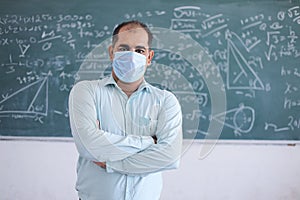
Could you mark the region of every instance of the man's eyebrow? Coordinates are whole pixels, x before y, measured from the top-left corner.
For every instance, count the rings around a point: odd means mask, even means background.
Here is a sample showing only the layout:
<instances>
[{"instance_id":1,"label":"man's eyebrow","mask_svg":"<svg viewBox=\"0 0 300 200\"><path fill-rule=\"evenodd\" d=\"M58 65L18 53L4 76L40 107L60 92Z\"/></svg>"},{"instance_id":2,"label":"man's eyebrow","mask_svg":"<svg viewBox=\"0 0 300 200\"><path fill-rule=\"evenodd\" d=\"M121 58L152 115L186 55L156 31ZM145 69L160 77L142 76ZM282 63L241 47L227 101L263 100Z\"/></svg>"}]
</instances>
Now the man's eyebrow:
<instances>
[{"instance_id":1,"label":"man's eyebrow","mask_svg":"<svg viewBox=\"0 0 300 200\"><path fill-rule=\"evenodd\" d=\"M144 46L138 45L140 46L136 46L135 49L148 49Z\"/></svg>"},{"instance_id":2,"label":"man's eyebrow","mask_svg":"<svg viewBox=\"0 0 300 200\"><path fill-rule=\"evenodd\" d=\"M133 47L136 49L144 49L145 50L149 48L142 45L138 45L138 46ZM118 45L118 48L122 47L128 49L130 49L130 46L127 44L122 44Z\"/></svg>"},{"instance_id":3,"label":"man's eyebrow","mask_svg":"<svg viewBox=\"0 0 300 200\"><path fill-rule=\"evenodd\" d=\"M129 45L125 44L121 44L117 46L120 47L124 47L129 48Z\"/></svg>"}]
</instances>

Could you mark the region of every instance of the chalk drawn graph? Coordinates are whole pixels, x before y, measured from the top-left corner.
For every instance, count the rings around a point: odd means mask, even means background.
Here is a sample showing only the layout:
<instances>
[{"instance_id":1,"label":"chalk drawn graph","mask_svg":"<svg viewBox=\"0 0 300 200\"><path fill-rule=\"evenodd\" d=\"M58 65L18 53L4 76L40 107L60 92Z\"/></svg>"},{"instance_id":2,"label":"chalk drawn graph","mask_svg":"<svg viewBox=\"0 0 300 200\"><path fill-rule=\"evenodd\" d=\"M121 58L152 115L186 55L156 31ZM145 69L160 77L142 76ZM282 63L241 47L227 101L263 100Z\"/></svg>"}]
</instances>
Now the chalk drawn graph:
<instances>
[{"instance_id":1,"label":"chalk drawn graph","mask_svg":"<svg viewBox=\"0 0 300 200\"><path fill-rule=\"evenodd\" d=\"M242 133L249 133L253 127L255 119L255 111L252 107L246 106L242 104L238 106L240 107L234 108L232 109L222 113L220 113L211 117L212 120L215 120L219 122L223 122L225 117L224 127L225 126L233 129L236 136L241 136Z\"/></svg>"},{"instance_id":2,"label":"chalk drawn graph","mask_svg":"<svg viewBox=\"0 0 300 200\"><path fill-rule=\"evenodd\" d=\"M2 94L2 98L3 98L0 102L0 117L11 117L11 115L18 115L22 117L30 117L39 115L40 116L47 116L48 112L48 79L49 73L47 76L36 81L16 91L11 94ZM25 94L33 94L29 96ZM14 102L21 102L19 103L12 103ZM20 99L23 100L24 101L20 101Z\"/></svg>"},{"instance_id":3,"label":"chalk drawn graph","mask_svg":"<svg viewBox=\"0 0 300 200\"><path fill-rule=\"evenodd\" d=\"M249 64L246 59L242 54L241 52L230 38L227 38L227 53L228 51L227 61L228 67L226 83L229 90L231 89L248 90L264 90L264 85L257 73L254 70ZM234 36L236 35L232 35L230 36Z\"/></svg>"}]
</instances>

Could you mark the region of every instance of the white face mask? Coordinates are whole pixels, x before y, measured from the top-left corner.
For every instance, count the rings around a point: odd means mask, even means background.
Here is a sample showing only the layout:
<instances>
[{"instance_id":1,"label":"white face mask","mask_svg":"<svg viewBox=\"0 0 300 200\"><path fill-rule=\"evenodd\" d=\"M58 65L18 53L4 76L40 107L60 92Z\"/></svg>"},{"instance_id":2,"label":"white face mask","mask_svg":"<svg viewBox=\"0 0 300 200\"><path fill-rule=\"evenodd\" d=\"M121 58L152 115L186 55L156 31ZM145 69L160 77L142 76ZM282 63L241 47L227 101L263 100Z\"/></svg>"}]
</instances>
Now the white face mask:
<instances>
[{"instance_id":1,"label":"white face mask","mask_svg":"<svg viewBox=\"0 0 300 200\"><path fill-rule=\"evenodd\" d=\"M113 68L116 75L120 80L126 83L131 83L136 81L143 77L144 74L146 69L146 56L143 55L135 52L129 51L122 51L120 52L116 52L114 55L113 64Z\"/></svg>"}]
</instances>

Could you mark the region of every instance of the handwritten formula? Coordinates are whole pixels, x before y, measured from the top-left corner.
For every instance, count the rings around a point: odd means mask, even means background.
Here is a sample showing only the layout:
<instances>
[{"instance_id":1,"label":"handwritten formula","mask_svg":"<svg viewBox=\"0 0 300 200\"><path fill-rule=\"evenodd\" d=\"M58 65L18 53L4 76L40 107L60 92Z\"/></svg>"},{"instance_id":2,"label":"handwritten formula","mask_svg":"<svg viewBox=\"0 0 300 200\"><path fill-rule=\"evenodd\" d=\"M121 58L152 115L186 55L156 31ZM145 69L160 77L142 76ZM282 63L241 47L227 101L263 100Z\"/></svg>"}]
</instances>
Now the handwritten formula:
<instances>
[{"instance_id":1,"label":"handwritten formula","mask_svg":"<svg viewBox=\"0 0 300 200\"><path fill-rule=\"evenodd\" d=\"M167 5L163 3L159 7L139 10L118 11L118 17L110 20L99 12L52 14L48 12L37 14L0 14L0 128L0 136L70 136L68 120L68 94L76 81L86 79L85 77L101 78L110 74L111 64L107 51L102 51L87 60L87 55L103 41L108 41L116 24L122 21L136 19L144 22L151 27L162 27L188 36L203 47L203 51L192 53L184 57L180 52L193 46L192 42L188 44L181 43L175 44L177 51L166 50L164 41L159 41L155 50L153 65L148 70L146 76L149 81L159 79L158 87L170 90L176 95L182 105L185 137L196 134L196 138L202 138L210 134L207 129L210 122L223 123L224 127L220 139L300 139L300 5L288 2L255 3L242 5L238 3L228 4L220 4L216 10L214 4ZM220 89L226 93L227 107L225 112L212 114L212 95L205 80L219 73L222 83L211 83L223 85ZM207 55L214 65L204 62L203 55ZM195 61L197 65L193 65L189 60ZM46 129L46 135L42 134Z\"/></svg>"}]
</instances>

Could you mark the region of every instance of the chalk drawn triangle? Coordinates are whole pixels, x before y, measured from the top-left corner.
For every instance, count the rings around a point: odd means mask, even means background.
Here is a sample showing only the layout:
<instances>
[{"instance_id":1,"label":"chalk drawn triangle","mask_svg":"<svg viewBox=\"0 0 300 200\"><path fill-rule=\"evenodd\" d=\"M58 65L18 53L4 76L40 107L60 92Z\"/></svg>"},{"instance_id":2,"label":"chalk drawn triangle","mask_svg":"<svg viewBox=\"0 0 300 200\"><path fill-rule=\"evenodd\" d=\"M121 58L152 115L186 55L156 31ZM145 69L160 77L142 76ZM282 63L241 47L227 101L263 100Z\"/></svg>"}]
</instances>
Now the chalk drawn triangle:
<instances>
[{"instance_id":1,"label":"chalk drawn triangle","mask_svg":"<svg viewBox=\"0 0 300 200\"><path fill-rule=\"evenodd\" d=\"M48 76L47 76L32 83L16 91L9 95L2 95L2 99L3 98L0 102L0 115L3 114L25 114L23 115L36 114L46 116L48 111Z\"/></svg>"},{"instance_id":2,"label":"chalk drawn triangle","mask_svg":"<svg viewBox=\"0 0 300 200\"><path fill-rule=\"evenodd\" d=\"M227 47L228 52L228 56L227 60L228 64L227 79L227 88L230 89L249 90L247 89L258 90L264 90L264 86L261 80L257 74L250 66L241 52L236 46L229 38L228 40Z\"/></svg>"},{"instance_id":3,"label":"chalk drawn triangle","mask_svg":"<svg viewBox=\"0 0 300 200\"><path fill-rule=\"evenodd\" d=\"M255 113L254 109L248 106L244 106L242 103L239 107L232 109L222 113L217 114L213 116L212 115L212 119L222 123L224 122L224 126L231 128L235 131L235 133L239 135L241 133L246 133L250 132L253 127L253 126L255 119Z\"/></svg>"}]
</instances>

